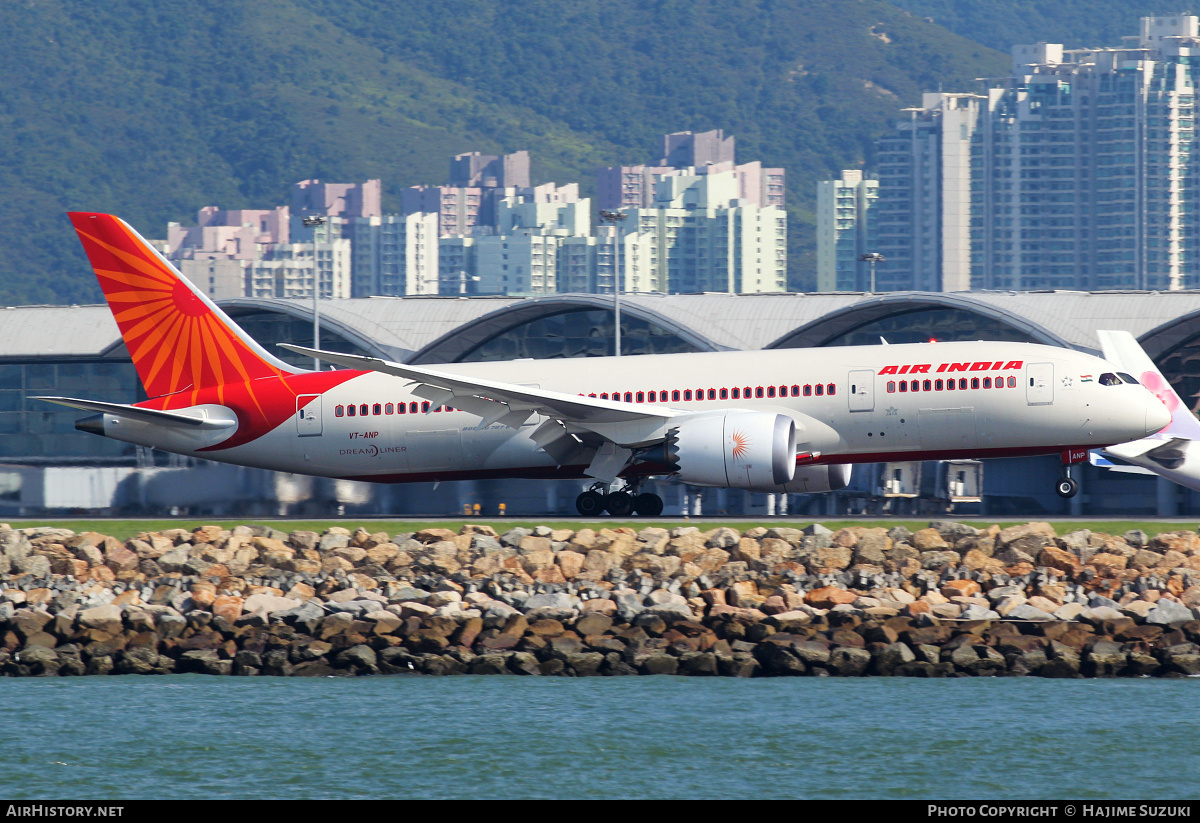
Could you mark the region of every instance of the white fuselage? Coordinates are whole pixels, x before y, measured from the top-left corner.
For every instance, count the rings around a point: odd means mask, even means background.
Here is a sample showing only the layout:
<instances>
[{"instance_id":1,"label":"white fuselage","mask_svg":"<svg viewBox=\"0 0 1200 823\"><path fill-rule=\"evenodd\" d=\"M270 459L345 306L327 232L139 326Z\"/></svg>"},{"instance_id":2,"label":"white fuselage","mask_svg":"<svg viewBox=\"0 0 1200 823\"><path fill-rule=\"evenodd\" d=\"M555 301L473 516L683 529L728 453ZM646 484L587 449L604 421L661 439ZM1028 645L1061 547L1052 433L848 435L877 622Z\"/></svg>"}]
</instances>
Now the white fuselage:
<instances>
[{"instance_id":1,"label":"white fuselage","mask_svg":"<svg viewBox=\"0 0 1200 823\"><path fill-rule=\"evenodd\" d=\"M735 409L785 414L796 420L798 451L821 463L878 462L902 455L931 458L1013 456L1127 442L1159 430L1168 420L1161 403L1138 384L1101 385L1099 376L1117 370L1101 359L1069 349L1029 344L980 341L876 346L450 364L434 367L443 372L566 393L694 412ZM196 435L140 423L105 427L106 436L214 460L304 474L393 482L499 476L581 477L587 463L561 466L529 437L544 419L535 414L519 429L497 424L481 428L479 416L458 410L429 411L408 380L372 372L357 376L325 392L304 411L257 439L226 450L199 450L229 437L229 431Z\"/></svg>"}]
</instances>

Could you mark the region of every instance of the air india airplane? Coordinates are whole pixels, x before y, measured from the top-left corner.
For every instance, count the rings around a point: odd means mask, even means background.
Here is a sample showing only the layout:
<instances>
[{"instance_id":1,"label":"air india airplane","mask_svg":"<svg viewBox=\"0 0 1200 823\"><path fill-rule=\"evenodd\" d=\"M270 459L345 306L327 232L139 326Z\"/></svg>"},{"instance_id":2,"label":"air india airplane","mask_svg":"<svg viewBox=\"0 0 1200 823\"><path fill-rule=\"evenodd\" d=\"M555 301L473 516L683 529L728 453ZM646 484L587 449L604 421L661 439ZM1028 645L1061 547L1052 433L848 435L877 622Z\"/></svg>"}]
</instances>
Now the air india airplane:
<instances>
[{"instance_id":1,"label":"air india airplane","mask_svg":"<svg viewBox=\"0 0 1200 823\"><path fill-rule=\"evenodd\" d=\"M98 413L77 421L77 429L123 441L205 459L295 473L387 483L484 478L590 478L594 484L576 499L580 514L660 515L662 498L639 490L647 477L669 476L689 485L771 492L825 492L847 486L852 464L893 460L1061 454L1063 465L1057 493L1069 497L1078 490L1069 466L1087 459L1089 449L1146 438L1171 422L1166 406L1150 391L1102 359L1069 349L1022 343L984 341L780 350L450 364L432 369L293 346L283 347L344 368L314 372L291 366L264 350L121 219L105 214L71 213L73 221L150 400L128 405L60 397L40 399Z\"/></svg>"}]
</instances>

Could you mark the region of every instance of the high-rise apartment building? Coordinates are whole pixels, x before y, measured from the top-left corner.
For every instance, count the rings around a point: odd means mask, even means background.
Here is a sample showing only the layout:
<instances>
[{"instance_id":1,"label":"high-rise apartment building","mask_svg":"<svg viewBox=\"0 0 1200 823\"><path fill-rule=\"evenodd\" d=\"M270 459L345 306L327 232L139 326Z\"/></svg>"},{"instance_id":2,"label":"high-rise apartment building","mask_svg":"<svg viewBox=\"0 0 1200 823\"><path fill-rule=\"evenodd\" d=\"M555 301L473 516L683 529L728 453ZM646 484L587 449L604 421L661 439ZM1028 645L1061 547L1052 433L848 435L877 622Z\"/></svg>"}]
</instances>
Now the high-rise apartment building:
<instances>
[{"instance_id":1,"label":"high-rise apartment building","mask_svg":"<svg viewBox=\"0 0 1200 823\"><path fill-rule=\"evenodd\" d=\"M733 136L725 137L721 129L702 133L682 132L665 135L663 139L663 156L657 165L640 165L602 168L597 171L597 206L603 210L615 210L651 207L655 201L657 181L670 176L693 176L734 172L738 184L736 197L751 205L784 207L785 201L785 177L783 168L764 168L759 161L738 165L735 160L735 140Z\"/></svg>"},{"instance_id":2,"label":"high-rise apartment building","mask_svg":"<svg viewBox=\"0 0 1200 823\"><path fill-rule=\"evenodd\" d=\"M301 181L293 185L291 195L291 210L294 215L308 215L335 216L348 219L378 216L382 214L381 180L376 179L368 180L361 184L342 184L324 183L316 179Z\"/></svg>"},{"instance_id":3,"label":"high-rise apartment building","mask_svg":"<svg viewBox=\"0 0 1200 823\"><path fill-rule=\"evenodd\" d=\"M620 224L621 242L624 253L619 267L623 290L683 293L715 291L737 293L786 292L786 215L781 207L759 207L738 199L738 181L733 171L687 176L673 175L659 179L654 207L627 210L628 218Z\"/></svg>"},{"instance_id":4,"label":"high-rise apartment building","mask_svg":"<svg viewBox=\"0 0 1200 823\"><path fill-rule=\"evenodd\" d=\"M872 212L878 249L887 259L876 266L877 290L959 291L971 288L971 175L972 147L983 97L973 94L947 94L925 93L922 107L907 110L907 116L898 120L896 132L879 140L877 160L878 198Z\"/></svg>"},{"instance_id":5,"label":"high-rise apartment building","mask_svg":"<svg viewBox=\"0 0 1200 823\"><path fill-rule=\"evenodd\" d=\"M1200 286L1200 160L1195 157L1195 85L1200 76L1200 21L1192 14L1142 18L1139 35L1114 48L1069 49L1046 43L1014 47L1012 75L982 81L977 94L925 94L921 107L907 110L894 132L879 141L877 222L879 251L889 259L878 267L880 289L1176 289Z\"/></svg>"},{"instance_id":6,"label":"high-rise apartment building","mask_svg":"<svg viewBox=\"0 0 1200 823\"><path fill-rule=\"evenodd\" d=\"M246 295L254 297L311 298L315 284L319 287L321 299L343 299L351 296L351 273L352 265L351 240L339 237L317 242L280 244L262 258L252 261L248 267Z\"/></svg>"},{"instance_id":7,"label":"high-rise apartment building","mask_svg":"<svg viewBox=\"0 0 1200 823\"><path fill-rule=\"evenodd\" d=\"M352 220L341 235L351 240L353 252L352 292L355 297L439 294L439 219L436 213L417 212L409 215L390 214Z\"/></svg>"},{"instance_id":8,"label":"high-rise apartment building","mask_svg":"<svg viewBox=\"0 0 1200 823\"><path fill-rule=\"evenodd\" d=\"M878 181L865 179L861 170L843 170L840 179L819 182L817 195L817 291L867 291L872 288L869 264L860 259L866 254L877 252L872 210L878 195Z\"/></svg>"}]
</instances>

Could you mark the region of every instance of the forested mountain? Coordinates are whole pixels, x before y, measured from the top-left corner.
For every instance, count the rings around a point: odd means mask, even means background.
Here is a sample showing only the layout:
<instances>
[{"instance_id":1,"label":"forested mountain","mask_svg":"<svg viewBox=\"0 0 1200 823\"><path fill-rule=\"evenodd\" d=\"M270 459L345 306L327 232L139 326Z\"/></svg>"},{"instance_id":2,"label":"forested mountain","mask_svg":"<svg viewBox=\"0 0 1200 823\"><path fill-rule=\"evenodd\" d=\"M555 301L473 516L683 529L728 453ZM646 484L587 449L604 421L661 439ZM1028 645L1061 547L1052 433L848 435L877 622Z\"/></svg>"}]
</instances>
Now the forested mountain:
<instances>
[{"instance_id":1,"label":"forested mountain","mask_svg":"<svg viewBox=\"0 0 1200 823\"><path fill-rule=\"evenodd\" d=\"M1004 0L1000 2L983 2L979 0L891 0L892 4L924 18L959 35L1007 53L1012 45L1045 42L1061 43L1070 48L1078 48L1121 45L1121 37L1138 34L1139 19L1144 16L1179 14L1185 6L1176 0L1136 0L1132 2L1113 2L1109 0Z\"/></svg>"},{"instance_id":2,"label":"forested mountain","mask_svg":"<svg viewBox=\"0 0 1200 823\"><path fill-rule=\"evenodd\" d=\"M867 159L874 140L901 107L917 103L922 89L966 87L974 77L1006 71L1005 55L923 19L950 10L949 23L981 40L980 19L961 10L985 4L908 0L841 0L626 0L603 4L582 0L439 0L433 3L392 0L107 0L8 0L0 9L0 206L7 246L0 258L0 304L90 302L101 298L64 214L68 210L103 210L123 215L148 237L163 237L167 220L190 222L203 205L250 209L285 203L291 183L310 177L339 182L383 178L386 207L394 208L402 186L444 182L451 154L530 150L536 181L579 182L590 191L597 166L657 160L660 135L671 131L721 128L737 137L738 158L787 168L791 217L792 286L811 286L814 182ZM1085 5L1107 9L1126 34L1136 25L1138 10L1106 0ZM1052 6L1015 0L988 8Z\"/></svg>"}]
</instances>

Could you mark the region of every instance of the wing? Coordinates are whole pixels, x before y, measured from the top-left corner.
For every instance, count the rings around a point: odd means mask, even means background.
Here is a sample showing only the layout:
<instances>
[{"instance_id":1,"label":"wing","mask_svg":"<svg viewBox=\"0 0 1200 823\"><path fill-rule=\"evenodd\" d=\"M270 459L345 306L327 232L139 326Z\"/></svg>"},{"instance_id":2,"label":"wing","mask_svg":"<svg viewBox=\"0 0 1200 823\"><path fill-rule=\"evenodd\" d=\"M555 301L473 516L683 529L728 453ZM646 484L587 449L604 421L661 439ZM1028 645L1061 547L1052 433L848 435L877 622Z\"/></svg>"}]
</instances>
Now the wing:
<instances>
[{"instance_id":1,"label":"wing","mask_svg":"<svg viewBox=\"0 0 1200 823\"><path fill-rule=\"evenodd\" d=\"M367 357L329 352L287 344L279 344L285 349L350 368L380 372L413 381L413 393L430 401L432 407L447 405L481 417L480 429L497 423L520 428L534 413L546 418L530 435L534 442L561 464L579 456L581 446L594 450L587 474L600 479L615 477L633 454L633 449L663 440L667 436L675 418L696 413L653 404L640 404L635 407L623 403L544 390L509 383L459 375Z\"/></svg>"}]
</instances>

